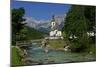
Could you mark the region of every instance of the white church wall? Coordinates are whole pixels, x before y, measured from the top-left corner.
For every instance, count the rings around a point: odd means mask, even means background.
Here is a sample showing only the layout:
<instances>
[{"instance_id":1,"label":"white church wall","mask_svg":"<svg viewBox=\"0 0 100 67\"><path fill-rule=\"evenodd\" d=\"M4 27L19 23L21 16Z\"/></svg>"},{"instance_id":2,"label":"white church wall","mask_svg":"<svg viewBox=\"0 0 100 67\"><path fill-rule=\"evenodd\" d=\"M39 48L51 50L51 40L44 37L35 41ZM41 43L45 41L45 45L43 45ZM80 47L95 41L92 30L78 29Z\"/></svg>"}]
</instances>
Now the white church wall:
<instances>
[{"instance_id":1,"label":"white church wall","mask_svg":"<svg viewBox=\"0 0 100 67\"><path fill-rule=\"evenodd\" d=\"M57 31L56 37L57 36L62 36L62 35L61 31Z\"/></svg>"},{"instance_id":2,"label":"white church wall","mask_svg":"<svg viewBox=\"0 0 100 67\"><path fill-rule=\"evenodd\" d=\"M54 36L55 32L54 34L54 31L51 31L50 34L50 36Z\"/></svg>"}]
</instances>

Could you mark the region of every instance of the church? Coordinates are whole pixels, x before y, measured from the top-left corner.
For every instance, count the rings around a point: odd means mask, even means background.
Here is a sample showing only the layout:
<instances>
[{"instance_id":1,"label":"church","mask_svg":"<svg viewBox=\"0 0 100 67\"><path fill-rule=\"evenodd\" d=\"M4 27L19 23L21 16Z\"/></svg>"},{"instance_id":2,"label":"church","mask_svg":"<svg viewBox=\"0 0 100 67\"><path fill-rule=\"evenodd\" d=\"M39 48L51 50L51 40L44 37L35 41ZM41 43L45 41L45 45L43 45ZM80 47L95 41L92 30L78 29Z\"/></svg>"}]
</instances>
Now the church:
<instances>
[{"instance_id":1,"label":"church","mask_svg":"<svg viewBox=\"0 0 100 67\"><path fill-rule=\"evenodd\" d=\"M50 24L51 28L51 30L49 34L50 38L49 36L49 39L63 39L62 34L63 33L59 30L58 30L57 26L57 22L55 21L55 17L53 16Z\"/></svg>"}]
</instances>

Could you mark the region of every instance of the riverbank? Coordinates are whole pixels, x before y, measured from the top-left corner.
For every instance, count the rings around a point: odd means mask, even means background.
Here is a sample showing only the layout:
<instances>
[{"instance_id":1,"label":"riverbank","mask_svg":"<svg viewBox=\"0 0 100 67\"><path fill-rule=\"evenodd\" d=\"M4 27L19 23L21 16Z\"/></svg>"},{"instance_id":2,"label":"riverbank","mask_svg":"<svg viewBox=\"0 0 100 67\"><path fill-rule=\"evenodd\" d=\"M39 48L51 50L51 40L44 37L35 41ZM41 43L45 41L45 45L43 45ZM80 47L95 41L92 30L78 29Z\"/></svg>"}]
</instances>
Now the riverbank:
<instances>
[{"instance_id":1,"label":"riverbank","mask_svg":"<svg viewBox=\"0 0 100 67\"><path fill-rule=\"evenodd\" d=\"M53 40L48 40L48 44L52 47L56 49L63 48L64 48L65 44L66 45L65 41L61 39L56 39L58 40L55 39L51 39Z\"/></svg>"},{"instance_id":2,"label":"riverbank","mask_svg":"<svg viewBox=\"0 0 100 67\"><path fill-rule=\"evenodd\" d=\"M21 65L22 63L21 64L21 59L18 49L15 47L11 47L12 52L11 55L12 53L11 57L12 59L11 60L12 64L10 65Z\"/></svg>"},{"instance_id":3,"label":"riverbank","mask_svg":"<svg viewBox=\"0 0 100 67\"><path fill-rule=\"evenodd\" d=\"M26 49L23 49L18 46L12 46L11 48L12 52L11 55L12 53L11 58L12 58L11 61L12 62L11 66L15 66L24 65L26 64L27 53Z\"/></svg>"}]
</instances>

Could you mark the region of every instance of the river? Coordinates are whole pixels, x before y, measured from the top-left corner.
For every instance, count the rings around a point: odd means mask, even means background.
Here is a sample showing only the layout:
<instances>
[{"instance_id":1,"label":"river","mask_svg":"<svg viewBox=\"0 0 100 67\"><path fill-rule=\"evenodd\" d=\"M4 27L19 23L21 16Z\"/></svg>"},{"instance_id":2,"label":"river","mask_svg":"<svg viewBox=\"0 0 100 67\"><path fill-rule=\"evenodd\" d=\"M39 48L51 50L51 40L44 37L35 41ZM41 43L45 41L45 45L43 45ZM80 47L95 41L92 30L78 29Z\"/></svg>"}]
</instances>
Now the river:
<instances>
[{"instance_id":1,"label":"river","mask_svg":"<svg viewBox=\"0 0 100 67\"><path fill-rule=\"evenodd\" d=\"M31 62L29 63L33 65L44 64L56 64L60 63L58 64L63 63L67 63L76 62L80 62L95 61L96 59L96 57L94 55L90 54L86 53L88 54L84 53L75 53L67 52L59 50L55 50L49 49L49 52L47 53L45 53L44 48L41 48L41 44L40 43L36 41L37 42L34 41L30 47L31 48L27 49L28 57L26 58L30 58L33 62Z\"/></svg>"}]
</instances>

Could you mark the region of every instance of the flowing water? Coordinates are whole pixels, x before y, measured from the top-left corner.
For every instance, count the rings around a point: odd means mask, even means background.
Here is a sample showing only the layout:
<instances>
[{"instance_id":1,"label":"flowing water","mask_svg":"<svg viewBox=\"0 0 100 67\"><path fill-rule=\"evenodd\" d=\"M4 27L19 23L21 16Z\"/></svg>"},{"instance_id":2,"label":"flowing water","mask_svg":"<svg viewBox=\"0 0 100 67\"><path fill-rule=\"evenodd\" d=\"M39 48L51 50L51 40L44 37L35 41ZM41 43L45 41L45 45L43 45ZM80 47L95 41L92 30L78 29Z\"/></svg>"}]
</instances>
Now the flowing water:
<instances>
[{"instance_id":1,"label":"flowing water","mask_svg":"<svg viewBox=\"0 0 100 67\"><path fill-rule=\"evenodd\" d=\"M31 63L35 64L34 63L48 64L61 63L77 62L86 61L95 61L95 59L96 59L94 55L81 53L74 53L68 52L57 50L49 50L49 52L47 53L45 53L45 49L43 48L41 48L40 44L37 43L37 42L35 42L31 44L33 45L27 50L28 54L28 57L31 58L32 61L35 61Z\"/></svg>"}]
</instances>

